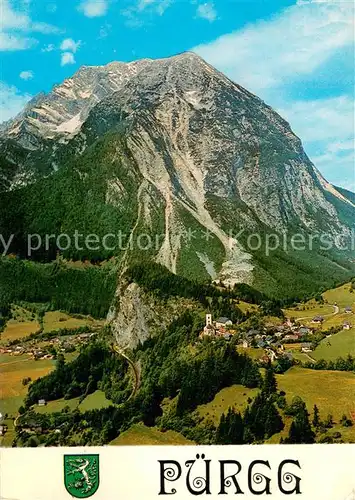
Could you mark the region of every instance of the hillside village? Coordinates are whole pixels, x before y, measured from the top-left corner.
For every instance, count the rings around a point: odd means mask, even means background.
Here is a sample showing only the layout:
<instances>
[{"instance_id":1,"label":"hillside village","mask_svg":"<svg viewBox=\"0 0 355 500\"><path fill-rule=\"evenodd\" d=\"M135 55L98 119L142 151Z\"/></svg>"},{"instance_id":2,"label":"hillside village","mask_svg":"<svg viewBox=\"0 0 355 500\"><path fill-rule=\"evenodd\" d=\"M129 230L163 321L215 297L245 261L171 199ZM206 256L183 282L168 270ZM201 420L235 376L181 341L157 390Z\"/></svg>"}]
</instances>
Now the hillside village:
<instances>
[{"instance_id":1,"label":"hillside village","mask_svg":"<svg viewBox=\"0 0 355 500\"><path fill-rule=\"evenodd\" d=\"M95 332L87 333L81 333L74 330L71 335L63 335L63 332L58 331L57 334L53 339L46 341L40 338L42 334L38 333L38 338L24 339L8 343L11 345L0 346L0 354L8 354L11 356L18 356L27 355L31 359L36 360L55 359L58 352L59 353L71 353L80 350L80 347L86 343L89 339L93 338L96 334Z\"/></svg>"},{"instance_id":2,"label":"hillside village","mask_svg":"<svg viewBox=\"0 0 355 500\"><path fill-rule=\"evenodd\" d=\"M292 362L293 354L285 349L285 347L296 343L301 353L311 353L319 342L319 326L323 325L325 317L317 315L312 318L310 326L296 320L287 318L280 324L266 323L263 327L249 329L242 334L238 333L238 328L228 317L220 317L214 320L211 313L206 314L205 325L200 335L201 339L205 337L214 338L223 338L227 341L230 341L234 335L238 335L238 344L241 348L246 349L252 348L260 350L259 362L264 363L274 362L278 359L285 358ZM342 324L323 334L323 338L330 338L332 334L336 333L342 330L349 330L353 327L351 321L344 321ZM352 315L354 310L348 306L343 309L345 314ZM340 312L338 307L334 305L336 313ZM317 342L314 336L318 334Z\"/></svg>"}]
</instances>

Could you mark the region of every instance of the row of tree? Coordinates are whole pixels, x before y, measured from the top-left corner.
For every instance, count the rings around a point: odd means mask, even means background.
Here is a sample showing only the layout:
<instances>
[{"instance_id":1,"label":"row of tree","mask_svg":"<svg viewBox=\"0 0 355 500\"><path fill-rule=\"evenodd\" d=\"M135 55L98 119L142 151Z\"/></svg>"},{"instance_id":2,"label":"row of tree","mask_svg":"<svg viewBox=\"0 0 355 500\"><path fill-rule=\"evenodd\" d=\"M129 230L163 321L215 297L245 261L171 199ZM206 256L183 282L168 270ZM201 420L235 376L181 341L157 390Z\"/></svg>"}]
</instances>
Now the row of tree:
<instances>
[{"instance_id":1,"label":"row of tree","mask_svg":"<svg viewBox=\"0 0 355 500\"><path fill-rule=\"evenodd\" d=\"M344 371L348 371L355 372L355 357L349 354L347 357L338 357L335 361L331 360L327 360L321 359L314 362L308 362L304 363L304 367L316 370L329 370Z\"/></svg>"}]
</instances>

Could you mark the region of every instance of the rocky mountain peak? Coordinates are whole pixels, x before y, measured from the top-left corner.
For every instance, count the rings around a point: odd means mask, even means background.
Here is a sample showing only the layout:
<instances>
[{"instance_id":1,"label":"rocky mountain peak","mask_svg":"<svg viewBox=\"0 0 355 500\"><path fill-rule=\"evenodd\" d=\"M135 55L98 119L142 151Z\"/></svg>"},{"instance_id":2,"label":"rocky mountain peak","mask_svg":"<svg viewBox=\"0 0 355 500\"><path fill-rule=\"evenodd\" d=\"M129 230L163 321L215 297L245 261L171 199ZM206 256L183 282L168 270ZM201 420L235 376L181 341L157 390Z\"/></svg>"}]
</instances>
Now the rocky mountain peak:
<instances>
[{"instance_id":1,"label":"rocky mountain peak","mask_svg":"<svg viewBox=\"0 0 355 500\"><path fill-rule=\"evenodd\" d=\"M83 66L71 77L67 79L62 83L54 86L49 94L42 93L35 97L18 116L6 123L2 130L2 135L10 139L14 139L25 148L31 150L40 148L40 139L53 139L60 136L72 135L76 133L84 122L92 108L98 103L116 91L147 64L147 59L130 63L112 62L104 66Z\"/></svg>"},{"instance_id":2,"label":"rocky mountain peak","mask_svg":"<svg viewBox=\"0 0 355 500\"><path fill-rule=\"evenodd\" d=\"M114 62L100 67L85 66L47 95L40 96L7 126L0 138L4 146L3 165L0 171L0 190L13 190L70 167L83 183L95 174L99 183L102 209L119 213L126 226L134 233L141 229L156 232L155 219L164 233L164 238L153 259L176 273L184 272L185 255L199 273L233 284L239 281L252 283L257 266L253 254L245 245L246 236L254 231L265 234L270 231L286 234L290 230L349 237L353 226L355 206L349 197L340 193L323 178L306 155L300 139L294 134L289 124L263 101L216 70L194 53L185 53L169 58L154 60L146 59L129 63ZM181 239L180 233L192 228L200 234L212 235L213 245L195 244ZM243 239L234 237L231 232L245 231Z\"/></svg>"}]
</instances>

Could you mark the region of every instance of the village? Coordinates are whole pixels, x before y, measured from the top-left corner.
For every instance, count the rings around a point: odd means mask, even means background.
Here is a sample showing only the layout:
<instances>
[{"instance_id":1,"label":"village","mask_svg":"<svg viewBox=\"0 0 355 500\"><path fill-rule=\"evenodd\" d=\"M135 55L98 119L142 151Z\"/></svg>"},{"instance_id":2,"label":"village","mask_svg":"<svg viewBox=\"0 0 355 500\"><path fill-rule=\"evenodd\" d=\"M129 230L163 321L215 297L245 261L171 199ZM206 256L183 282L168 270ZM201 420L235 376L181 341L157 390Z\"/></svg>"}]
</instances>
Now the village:
<instances>
[{"instance_id":1,"label":"village","mask_svg":"<svg viewBox=\"0 0 355 500\"><path fill-rule=\"evenodd\" d=\"M272 361L272 363L281 358L286 358L292 362L294 356L291 351L285 348L295 343L299 347L299 351L306 354L312 352L316 346L313 338L320 330L325 318L318 315L313 317L311 321L312 326L308 326L296 320L287 318L281 325L267 324L263 327L253 328L243 332L238 331L236 327L228 317L220 317L213 321L212 314L206 314L204 330L200 333L201 340L205 337L216 338L222 338L229 342L234 335L238 335L238 347L245 349L253 348L260 349L259 362L266 364ZM351 321L345 321L337 330L350 330L352 327ZM348 306L344 308L344 313L349 315L353 313L352 308ZM339 313L339 309L335 303L334 306ZM332 337L329 333L326 338Z\"/></svg>"},{"instance_id":2,"label":"village","mask_svg":"<svg viewBox=\"0 0 355 500\"><path fill-rule=\"evenodd\" d=\"M11 356L20 356L25 355L29 356L29 359L38 360L50 360L55 359L58 353L71 353L80 350L80 346L86 343L86 342L97 334L94 332L76 334L74 330L72 335L61 336L59 331L57 332L57 336L47 341L40 338L24 338L15 343L11 343L8 345L0 346L0 354L7 354Z\"/></svg>"}]
</instances>

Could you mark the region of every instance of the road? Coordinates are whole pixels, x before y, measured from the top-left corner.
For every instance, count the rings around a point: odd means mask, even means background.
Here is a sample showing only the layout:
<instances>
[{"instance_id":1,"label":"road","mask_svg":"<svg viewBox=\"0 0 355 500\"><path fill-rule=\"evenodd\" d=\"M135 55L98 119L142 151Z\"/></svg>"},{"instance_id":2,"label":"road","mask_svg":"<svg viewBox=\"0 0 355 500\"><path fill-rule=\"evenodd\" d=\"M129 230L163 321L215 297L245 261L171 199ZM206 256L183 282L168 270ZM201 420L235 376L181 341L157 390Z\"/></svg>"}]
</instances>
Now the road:
<instances>
[{"instance_id":1,"label":"road","mask_svg":"<svg viewBox=\"0 0 355 500\"><path fill-rule=\"evenodd\" d=\"M113 348L115 352L125 358L128 362L133 371L135 380L134 382L134 386L131 394L127 400L128 401L134 397L136 395L140 385L140 371L138 366L136 366L134 362L125 354L123 350L116 345L114 345Z\"/></svg>"}]
</instances>

